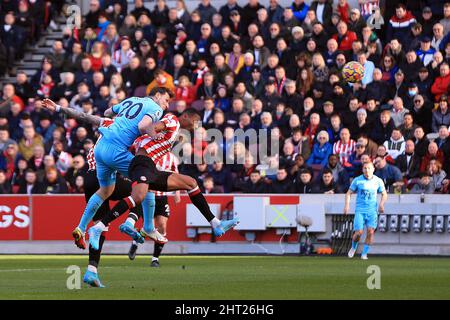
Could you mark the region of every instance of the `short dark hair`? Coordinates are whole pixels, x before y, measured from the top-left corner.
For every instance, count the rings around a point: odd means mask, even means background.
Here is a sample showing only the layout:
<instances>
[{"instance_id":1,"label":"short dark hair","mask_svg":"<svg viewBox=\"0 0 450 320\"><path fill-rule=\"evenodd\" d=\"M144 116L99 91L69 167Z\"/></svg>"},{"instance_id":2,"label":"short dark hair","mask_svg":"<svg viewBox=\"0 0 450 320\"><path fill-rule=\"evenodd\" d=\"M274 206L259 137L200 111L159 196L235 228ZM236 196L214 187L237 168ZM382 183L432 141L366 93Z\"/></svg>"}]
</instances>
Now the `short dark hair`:
<instances>
[{"instance_id":1,"label":"short dark hair","mask_svg":"<svg viewBox=\"0 0 450 320\"><path fill-rule=\"evenodd\" d=\"M431 178L431 177L430 173L426 172L420 172L418 177L421 179L425 177L427 177Z\"/></svg>"},{"instance_id":2,"label":"short dark hair","mask_svg":"<svg viewBox=\"0 0 450 320\"><path fill-rule=\"evenodd\" d=\"M333 113L330 118L331 119L332 118L336 118L336 117L340 119L341 120L342 120L340 115L337 113Z\"/></svg>"},{"instance_id":3,"label":"short dark hair","mask_svg":"<svg viewBox=\"0 0 450 320\"><path fill-rule=\"evenodd\" d=\"M366 133L362 133L358 136L358 140L360 138L369 139L368 135Z\"/></svg>"},{"instance_id":4,"label":"short dark hair","mask_svg":"<svg viewBox=\"0 0 450 320\"><path fill-rule=\"evenodd\" d=\"M413 114L408 112L409 113L405 113L404 115L404 119L406 116L411 116L414 120L414 118Z\"/></svg>"},{"instance_id":5,"label":"short dark hair","mask_svg":"<svg viewBox=\"0 0 450 320\"><path fill-rule=\"evenodd\" d=\"M328 168L324 168L322 172L322 176L326 174L329 174L333 175L333 174L332 170Z\"/></svg>"},{"instance_id":6,"label":"short dark hair","mask_svg":"<svg viewBox=\"0 0 450 320\"><path fill-rule=\"evenodd\" d=\"M201 119L201 117L198 111L192 108L189 108L185 110L181 113L184 115L186 115L191 118L192 117L198 117L196 118Z\"/></svg>"},{"instance_id":7,"label":"short dark hair","mask_svg":"<svg viewBox=\"0 0 450 320\"><path fill-rule=\"evenodd\" d=\"M308 174L312 176L312 173L306 168L304 168L300 170L299 175L306 174Z\"/></svg>"},{"instance_id":8,"label":"short dark hair","mask_svg":"<svg viewBox=\"0 0 450 320\"><path fill-rule=\"evenodd\" d=\"M152 89L150 93L150 96L153 96L157 94L158 93L163 95L164 94L168 94L170 98L172 98L174 97L174 93L169 88L163 87L156 87Z\"/></svg>"},{"instance_id":9,"label":"short dark hair","mask_svg":"<svg viewBox=\"0 0 450 320\"><path fill-rule=\"evenodd\" d=\"M299 133L303 135L303 133L301 129L302 128L296 127L298 128L294 128L292 131L292 135L294 135L296 133L301 132Z\"/></svg>"},{"instance_id":10,"label":"short dark hair","mask_svg":"<svg viewBox=\"0 0 450 320\"><path fill-rule=\"evenodd\" d=\"M29 173L33 173L36 174L36 173L33 169L29 168L28 167L25 171L25 174Z\"/></svg>"}]
</instances>

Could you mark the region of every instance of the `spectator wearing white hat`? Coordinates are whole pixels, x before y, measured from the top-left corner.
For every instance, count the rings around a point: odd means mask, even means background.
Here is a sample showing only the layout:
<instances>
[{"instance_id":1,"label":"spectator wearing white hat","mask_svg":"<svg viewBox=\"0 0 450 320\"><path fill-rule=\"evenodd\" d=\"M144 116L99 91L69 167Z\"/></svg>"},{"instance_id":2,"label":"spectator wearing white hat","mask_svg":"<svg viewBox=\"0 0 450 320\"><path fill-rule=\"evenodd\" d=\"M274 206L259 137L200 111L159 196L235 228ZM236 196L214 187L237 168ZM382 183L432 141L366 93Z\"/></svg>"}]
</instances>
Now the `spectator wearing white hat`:
<instances>
[{"instance_id":1,"label":"spectator wearing white hat","mask_svg":"<svg viewBox=\"0 0 450 320\"><path fill-rule=\"evenodd\" d=\"M306 49L306 40L303 28L299 26L295 26L297 27L292 28L291 35L292 33L292 40L290 44L291 50L297 55L301 52L305 51Z\"/></svg>"},{"instance_id":2,"label":"spectator wearing white hat","mask_svg":"<svg viewBox=\"0 0 450 320\"><path fill-rule=\"evenodd\" d=\"M364 18L363 18L359 9L355 8L352 8L350 12L350 18L348 24L348 28L359 36L361 36L362 32L362 29L366 26L366 22Z\"/></svg>"}]
</instances>

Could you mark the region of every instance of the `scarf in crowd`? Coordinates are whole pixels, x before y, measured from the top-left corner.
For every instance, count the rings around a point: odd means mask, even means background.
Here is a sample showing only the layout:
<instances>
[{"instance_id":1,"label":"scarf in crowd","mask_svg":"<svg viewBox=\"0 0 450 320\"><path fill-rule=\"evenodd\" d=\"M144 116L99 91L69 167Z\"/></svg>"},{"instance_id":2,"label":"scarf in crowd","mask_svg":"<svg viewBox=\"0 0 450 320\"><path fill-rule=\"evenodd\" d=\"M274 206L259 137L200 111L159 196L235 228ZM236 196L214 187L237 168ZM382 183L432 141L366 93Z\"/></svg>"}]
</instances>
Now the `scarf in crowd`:
<instances>
[{"instance_id":1,"label":"scarf in crowd","mask_svg":"<svg viewBox=\"0 0 450 320\"><path fill-rule=\"evenodd\" d=\"M234 73L237 68L239 63L240 56L241 55L237 56L233 53L230 53L228 60L228 65Z\"/></svg>"},{"instance_id":2,"label":"scarf in crowd","mask_svg":"<svg viewBox=\"0 0 450 320\"><path fill-rule=\"evenodd\" d=\"M199 85L203 84L203 77L205 73L209 71L209 69L210 68L206 67L202 69L197 68L194 72L197 76L195 84L195 86L199 86Z\"/></svg>"},{"instance_id":3,"label":"scarf in crowd","mask_svg":"<svg viewBox=\"0 0 450 320\"><path fill-rule=\"evenodd\" d=\"M280 96L282 94L282 90L283 90L286 79L286 77L283 77L283 80L282 78L280 82L277 78L276 83L277 91Z\"/></svg>"}]
</instances>

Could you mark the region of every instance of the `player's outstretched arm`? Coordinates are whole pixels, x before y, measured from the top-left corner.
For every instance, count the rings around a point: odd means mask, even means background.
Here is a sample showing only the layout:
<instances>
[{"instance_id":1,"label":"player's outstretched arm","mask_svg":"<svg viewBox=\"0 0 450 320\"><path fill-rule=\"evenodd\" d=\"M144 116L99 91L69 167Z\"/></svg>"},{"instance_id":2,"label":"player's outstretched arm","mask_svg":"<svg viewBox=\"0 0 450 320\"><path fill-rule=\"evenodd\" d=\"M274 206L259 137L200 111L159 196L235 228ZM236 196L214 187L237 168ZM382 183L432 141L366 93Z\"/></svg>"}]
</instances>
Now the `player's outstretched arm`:
<instances>
[{"instance_id":1,"label":"player's outstretched arm","mask_svg":"<svg viewBox=\"0 0 450 320\"><path fill-rule=\"evenodd\" d=\"M43 102L43 106L48 110L57 112L61 112L67 115L76 119L77 120L84 121L90 124L100 126L102 122L102 118L98 116L90 115L86 113L78 111L72 108L63 107L57 104L53 101L50 99L44 99Z\"/></svg>"},{"instance_id":2,"label":"player's outstretched arm","mask_svg":"<svg viewBox=\"0 0 450 320\"><path fill-rule=\"evenodd\" d=\"M349 189L345 195L345 203L343 212L345 216L346 215L349 213L350 206L350 203L352 191Z\"/></svg>"},{"instance_id":3,"label":"player's outstretched arm","mask_svg":"<svg viewBox=\"0 0 450 320\"><path fill-rule=\"evenodd\" d=\"M380 213L384 213L384 205L387 200L388 196L387 192L386 191L385 189L381 194L382 194L380 202L378 208L378 212Z\"/></svg>"},{"instance_id":4,"label":"player's outstretched arm","mask_svg":"<svg viewBox=\"0 0 450 320\"><path fill-rule=\"evenodd\" d=\"M110 118L111 118L116 114L113 110L111 106L110 109L109 107L106 111L105 109L104 116Z\"/></svg>"},{"instance_id":5,"label":"player's outstretched arm","mask_svg":"<svg viewBox=\"0 0 450 320\"><path fill-rule=\"evenodd\" d=\"M151 137L156 137L159 132L164 130L166 127L165 123L160 121L154 123L150 117L149 116L145 116L139 123L138 127L140 132L143 134L147 134Z\"/></svg>"}]
</instances>

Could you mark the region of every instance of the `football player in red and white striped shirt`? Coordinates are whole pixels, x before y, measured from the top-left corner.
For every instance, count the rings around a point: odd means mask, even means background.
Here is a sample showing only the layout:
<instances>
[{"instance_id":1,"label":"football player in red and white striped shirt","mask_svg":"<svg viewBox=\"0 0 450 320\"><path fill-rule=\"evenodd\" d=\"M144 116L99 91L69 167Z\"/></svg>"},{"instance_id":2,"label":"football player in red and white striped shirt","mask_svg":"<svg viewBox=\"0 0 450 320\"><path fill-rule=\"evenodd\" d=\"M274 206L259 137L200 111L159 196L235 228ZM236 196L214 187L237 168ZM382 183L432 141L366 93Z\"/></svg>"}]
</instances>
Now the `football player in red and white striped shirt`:
<instances>
[{"instance_id":1,"label":"football player in red and white striped shirt","mask_svg":"<svg viewBox=\"0 0 450 320\"><path fill-rule=\"evenodd\" d=\"M175 115L171 114L167 114L162 117L160 121L165 125L165 129L159 133L158 139L151 138L150 136L146 134L141 136L137 138L133 144L132 148L132 152L137 152L141 148L145 149L146 153L146 156L151 158L156 165L160 158L169 152L172 148L177 139L180 127L180 123L178 119Z\"/></svg>"}]
</instances>

